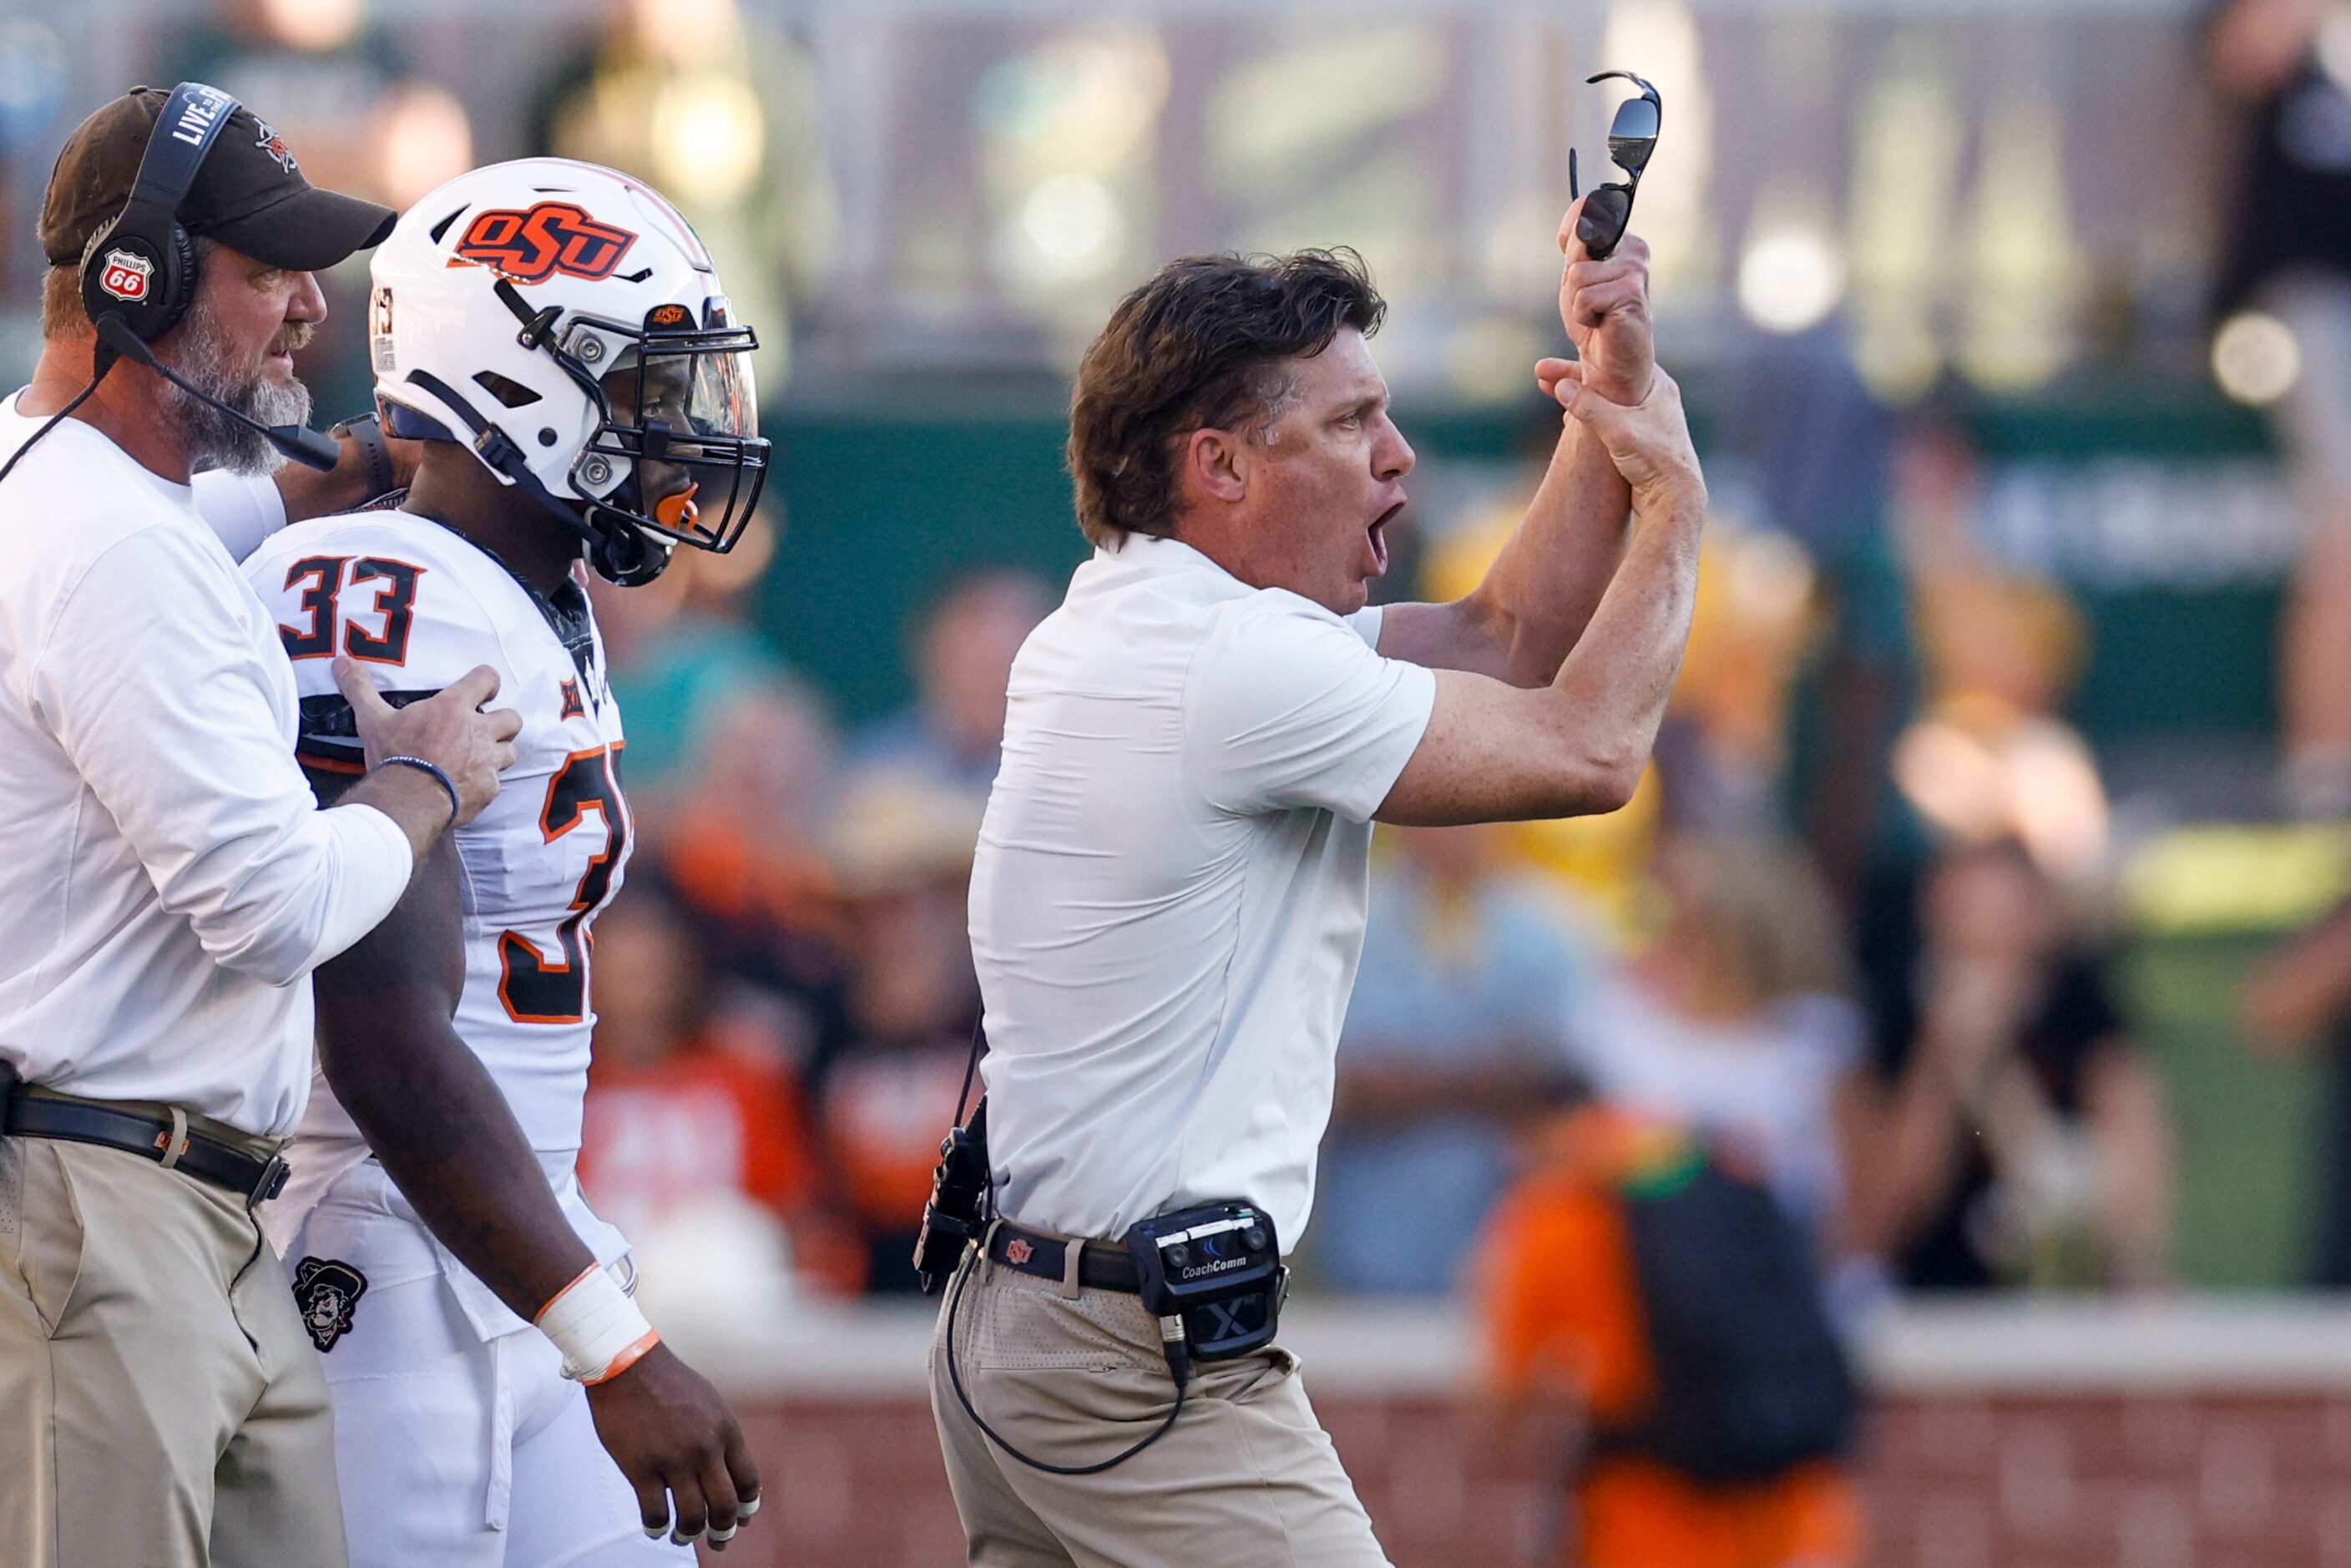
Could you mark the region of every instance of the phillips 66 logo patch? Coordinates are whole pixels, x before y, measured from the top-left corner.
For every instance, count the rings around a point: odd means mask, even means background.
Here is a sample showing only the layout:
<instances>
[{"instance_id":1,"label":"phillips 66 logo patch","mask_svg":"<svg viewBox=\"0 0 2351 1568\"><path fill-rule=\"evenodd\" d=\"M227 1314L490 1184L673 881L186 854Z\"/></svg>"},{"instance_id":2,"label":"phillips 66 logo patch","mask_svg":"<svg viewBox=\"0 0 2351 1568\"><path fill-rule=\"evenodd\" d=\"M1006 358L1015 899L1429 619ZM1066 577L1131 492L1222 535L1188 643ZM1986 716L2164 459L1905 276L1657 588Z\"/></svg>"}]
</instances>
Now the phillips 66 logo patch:
<instances>
[{"instance_id":1,"label":"phillips 66 logo patch","mask_svg":"<svg viewBox=\"0 0 2351 1568\"><path fill-rule=\"evenodd\" d=\"M367 1281L356 1268L340 1260L306 1257L297 1266L294 1291L298 1313L317 1349L322 1354L329 1351L352 1328L354 1306L367 1290Z\"/></svg>"},{"instance_id":2,"label":"phillips 66 logo patch","mask_svg":"<svg viewBox=\"0 0 2351 1568\"><path fill-rule=\"evenodd\" d=\"M99 282L99 287L109 295L130 303L143 302L149 296L154 264L147 258L127 249L116 248L106 252Z\"/></svg>"}]
</instances>

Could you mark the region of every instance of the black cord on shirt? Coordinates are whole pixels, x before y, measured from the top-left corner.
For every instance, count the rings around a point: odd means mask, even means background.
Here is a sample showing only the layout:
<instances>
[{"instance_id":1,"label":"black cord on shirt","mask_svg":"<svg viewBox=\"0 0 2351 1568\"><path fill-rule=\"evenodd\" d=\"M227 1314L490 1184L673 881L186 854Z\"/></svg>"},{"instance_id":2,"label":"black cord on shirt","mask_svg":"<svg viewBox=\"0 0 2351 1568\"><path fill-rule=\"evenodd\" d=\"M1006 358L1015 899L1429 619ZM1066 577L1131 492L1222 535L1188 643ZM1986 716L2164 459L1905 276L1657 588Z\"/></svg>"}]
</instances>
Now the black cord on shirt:
<instances>
[{"instance_id":1,"label":"black cord on shirt","mask_svg":"<svg viewBox=\"0 0 2351 1568\"><path fill-rule=\"evenodd\" d=\"M105 377L106 370L102 368L78 394L44 423L0 467L0 481L4 481L25 455L62 421L70 415L92 395Z\"/></svg>"},{"instance_id":2,"label":"black cord on shirt","mask_svg":"<svg viewBox=\"0 0 2351 1568\"><path fill-rule=\"evenodd\" d=\"M1158 1427L1112 1458L1082 1467L1061 1467L1037 1460L1013 1446L986 1422L977 1410L962 1384L956 1355L956 1328L964 1285L974 1270L986 1264L984 1250L987 1232L984 1228L979 1242L969 1244L969 1251L956 1272L946 1308L945 1356L953 1391L961 1407L987 1439L1020 1463L1050 1475L1079 1477L1102 1473L1140 1454L1169 1431L1184 1408L1189 1371L1188 1348L1179 1334L1166 1343L1166 1354L1177 1391L1175 1405ZM984 1019L976 1022L956 1115L956 1126L965 1125L965 1112L985 1045ZM983 1219L992 1206L992 1191L983 1197ZM1084 1244L1073 1239L1067 1244L1074 1249Z\"/></svg>"}]
</instances>

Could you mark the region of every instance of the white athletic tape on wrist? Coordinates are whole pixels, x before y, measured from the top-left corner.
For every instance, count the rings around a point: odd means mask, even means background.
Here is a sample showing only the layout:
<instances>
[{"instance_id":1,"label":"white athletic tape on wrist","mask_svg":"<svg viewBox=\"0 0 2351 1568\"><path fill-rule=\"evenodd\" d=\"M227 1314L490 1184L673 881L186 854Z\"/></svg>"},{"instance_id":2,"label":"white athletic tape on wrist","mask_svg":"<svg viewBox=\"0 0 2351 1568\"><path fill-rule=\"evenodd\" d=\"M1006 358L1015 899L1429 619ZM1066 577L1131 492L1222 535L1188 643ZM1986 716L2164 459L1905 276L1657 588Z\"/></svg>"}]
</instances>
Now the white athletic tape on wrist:
<instances>
[{"instance_id":1,"label":"white athletic tape on wrist","mask_svg":"<svg viewBox=\"0 0 2351 1568\"><path fill-rule=\"evenodd\" d=\"M555 1296L541 1311L534 1322L563 1354L562 1375L590 1386L608 1380L634 1364L659 1341L659 1335L628 1293L603 1266L592 1264Z\"/></svg>"}]
</instances>

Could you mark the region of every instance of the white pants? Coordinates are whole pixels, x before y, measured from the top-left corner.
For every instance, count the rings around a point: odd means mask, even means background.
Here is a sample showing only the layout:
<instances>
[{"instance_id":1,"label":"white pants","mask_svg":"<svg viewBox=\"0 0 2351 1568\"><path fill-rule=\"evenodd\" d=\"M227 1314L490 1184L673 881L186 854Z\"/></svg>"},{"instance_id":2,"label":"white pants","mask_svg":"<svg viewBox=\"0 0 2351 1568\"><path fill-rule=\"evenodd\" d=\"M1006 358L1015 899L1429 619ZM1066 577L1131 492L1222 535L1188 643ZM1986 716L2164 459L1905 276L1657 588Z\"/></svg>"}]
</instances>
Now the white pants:
<instances>
[{"instance_id":1,"label":"white pants","mask_svg":"<svg viewBox=\"0 0 2351 1568\"><path fill-rule=\"evenodd\" d=\"M380 1168L369 1164L337 1180L301 1223L284 1260L298 1282L305 1260L344 1264L365 1282L344 1310L348 1328L335 1333L333 1301L297 1284L297 1308L326 1346L320 1358L334 1406L335 1445L352 1568L682 1568L695 1562L694 1549L645 1539L633 1492L598 1439L583 1387L559 1376L559 1355L543 1335L528 1329L484 1341L461 1311L426 1232Z\"/></svg>"}]
</instances>

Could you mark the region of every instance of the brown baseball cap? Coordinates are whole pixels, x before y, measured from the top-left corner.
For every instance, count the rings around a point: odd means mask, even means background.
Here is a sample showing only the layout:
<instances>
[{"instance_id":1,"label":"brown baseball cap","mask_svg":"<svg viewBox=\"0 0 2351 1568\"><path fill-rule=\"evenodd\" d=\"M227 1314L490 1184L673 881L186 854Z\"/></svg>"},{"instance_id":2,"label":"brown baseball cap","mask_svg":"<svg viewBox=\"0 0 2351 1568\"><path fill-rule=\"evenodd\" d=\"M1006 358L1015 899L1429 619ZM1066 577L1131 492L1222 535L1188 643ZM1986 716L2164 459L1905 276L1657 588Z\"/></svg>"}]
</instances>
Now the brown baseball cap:
<instances>
[{"instance_id":1,"label":"brown baseball cap","mask_svg":"<svg viewBox=\"0 0 2351 1568\"><path fill-rule=\"evenodd\" d=\"M309 184L281 137L249 110L241 106L221 130L180 209L181 223L192 235L205 235L268 265L300 271L322 270L381 242L398 218L394 210ZM148 141L170 97L169 91L141 86L101 107L77 128L59 153L45 197L37 235L48 261L57 267L78 266L91 236L120 213L131 197Z\"/></svg>"}]
</instances>

